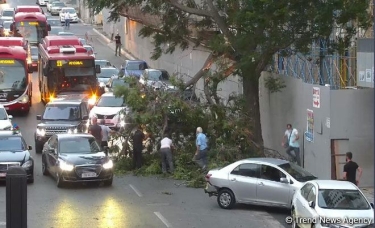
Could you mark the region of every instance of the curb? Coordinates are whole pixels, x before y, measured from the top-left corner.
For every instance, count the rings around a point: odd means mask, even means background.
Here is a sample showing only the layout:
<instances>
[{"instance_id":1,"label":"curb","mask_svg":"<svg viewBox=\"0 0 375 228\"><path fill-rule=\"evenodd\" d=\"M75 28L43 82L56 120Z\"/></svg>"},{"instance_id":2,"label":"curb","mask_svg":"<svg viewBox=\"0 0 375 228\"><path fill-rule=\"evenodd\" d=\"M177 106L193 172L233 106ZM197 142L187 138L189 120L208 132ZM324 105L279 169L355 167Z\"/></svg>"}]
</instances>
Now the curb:
<instances>
[{"instance_id":1,"label":"curb","mask_svg":"<svg viewBox=\"0 0 375 228\"><path fill-rule=\"evenodd\" d=\"M110 45L112 42L110 39L98 31L97 29L93 28L93 31L101 37L101 39L103 39L114 52L115 50L115 48ZM138 58L136 58L127 52L122 48L121 51L122 55L127 59L131 60L135 60Z\"/></svg>"}]
</instances>

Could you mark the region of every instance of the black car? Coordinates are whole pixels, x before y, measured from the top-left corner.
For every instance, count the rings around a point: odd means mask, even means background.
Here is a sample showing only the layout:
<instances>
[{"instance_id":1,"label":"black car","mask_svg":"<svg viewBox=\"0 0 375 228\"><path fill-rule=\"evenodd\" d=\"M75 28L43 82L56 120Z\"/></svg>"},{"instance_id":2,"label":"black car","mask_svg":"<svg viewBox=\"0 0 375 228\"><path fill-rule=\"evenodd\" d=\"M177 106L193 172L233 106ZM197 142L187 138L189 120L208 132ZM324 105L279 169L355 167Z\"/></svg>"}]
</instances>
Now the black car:
<instances>
[{"instance_id":1,"label":"black car","mask_svg":"<svg viewBox=\"0 0 375 228\"><path fill-rule=\"evenodd\" d=\"M39 52L38 47L34 46L32 46L30 47L31 57L31 61L32 69L35 73L38 69L38 60Z\"/></svg>"},{"instance_id":2,"label":"black car","mask_svg":"<svg viewBox=\"0 0 375 228\"><path fill-rule=\"evenodd\" d=\"M7 170L11 167L20 166L25 170L27 175L27 179L29 183L34 183L34 161L29 151L32 150L32 147L27 145L24 139L21 134L16 132L10 131L0 131L0 181L4 181L6 178L6 174Z\"/></svg>"},{"instance_id":3,"label":"black car","mask_svg":"<svg viewBox=\"0 0 375 228\"><path fill-rule=\"evenodd\" d=\"M89 105L87 99L78 95L75 99L73 95L68 95L64 96L61 96L53 100L46 105L43 115L37 115L37 120L41 121L37 126L35 134L35 149L36 153L41 153L43 148L44 143L49 139L52 135L60 133L78 133L87 132L88 128Z\"/></svg>"},{"instance_id":4,"label":"black car","mask_svg":"<svg viewBox=\"0 0 375 228\"><path fill-rule=\"evenodd\" d=\"M113 162L100 147L93 136L90 134L55 134L48 140L43 149L42 160L42 169L43 175L50 175L54 177L56 181L57 187L63 187L65 183L90 182L102 182L107 186L112 185L113 179Z\"/></svg>"}]
</instances>

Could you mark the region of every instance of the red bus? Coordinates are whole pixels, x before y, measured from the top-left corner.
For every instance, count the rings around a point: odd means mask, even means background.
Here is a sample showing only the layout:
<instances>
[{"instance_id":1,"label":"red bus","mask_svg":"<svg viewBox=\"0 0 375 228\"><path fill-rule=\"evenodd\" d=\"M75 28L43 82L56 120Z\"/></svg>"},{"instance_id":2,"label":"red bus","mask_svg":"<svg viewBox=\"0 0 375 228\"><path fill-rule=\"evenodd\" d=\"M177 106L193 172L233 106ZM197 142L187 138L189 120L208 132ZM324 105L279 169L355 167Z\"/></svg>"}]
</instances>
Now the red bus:
<instances>
[{"instance_id":1,"label":"red bus","mask_svg":"<svg viewBox=\"0 0 375 228\"><path fill-rule=\"evenodd\" d=\"M47 36L39 46L39 70L38 68L39 87L41 95L41 99L43 103L47 103L55 98L59 95L66 94L85 94L90 98L89 102L91 105L96 102L97 97L99 94L99 85L96 74L101 72L100 66L95 66L95 58L89 55L84 47L73 42L72 46L66 43L67 37L58 37L54 38ZM52 43L54 45L47 45Z\"/></svg>"},{"instance_id":2,"label":"red bus","mask_svg":"<svg viewBox=\"0 0 375 228\"><path fill-rule=\"evenodd\" d=\"M32 64L31 56L31 52L29 44L27 40L22 37L0 37L0 45L3 46L15 46L22 47L26 52L28 57L27 60L27 64L30 66L27 66L31 68L30 64Z\"/></svg>"},{"instance_id":3,"label":"red bus","mask_svg":"<svg viewBox=\"0 0 375 228\"><path fill-rule=\"evenodd\" d=\"M37 6L27 6L23 5L25 6L17 6L15 9L15 14L22 12L35 12L44 14L44 12L41 7Z\"/></svg>"},{"instance_id":4,"label":"red bus","mask_svg":"<svg viewBox=\"0 0 375 228\"><path fill-rule=\"evenodd\" d=\"M17 46L0 46L0 103L4 106L7 111L12 112L21 112L27 114L29 111L31 106L32 88L32 80L30 69L27 63L28 55L26 51L23 47Z\"/></svg>"},{"instance_id":5,"label":"red bus","mask_svg":"<svg viewBox=\"0 0 375 228\"><path fill-rule=\"evenodd\" d=\"M45 15L41 13L24 13L23 12L15 14L14 21L10 28L13 33L15 37L23 37L28 40L29 44L39 44L46 35L47 37L49 31L51 30L51 26L47 23L47 19Z\"/></svg>"}]
</instances>

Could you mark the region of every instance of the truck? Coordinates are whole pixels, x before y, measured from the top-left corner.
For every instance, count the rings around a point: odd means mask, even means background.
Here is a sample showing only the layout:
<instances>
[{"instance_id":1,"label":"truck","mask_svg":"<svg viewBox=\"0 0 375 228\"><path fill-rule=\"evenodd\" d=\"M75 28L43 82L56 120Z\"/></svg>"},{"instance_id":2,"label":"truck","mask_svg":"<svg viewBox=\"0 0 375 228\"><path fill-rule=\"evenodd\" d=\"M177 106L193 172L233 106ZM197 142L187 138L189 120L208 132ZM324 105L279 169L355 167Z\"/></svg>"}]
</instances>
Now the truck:
<instances>
[{"instance_id":1,"label":"truck","mask_svg":"<svg viewBox=\"0 0 375 228\"><path fill-rule=\"evenodd\" d=\"M19 46L0 46L0 104L2 104L8 112L20 113L24 114L28 114L32 103L32 72L27 62L28 60L28 53L23 47Z\"/></svg>"},{"instance_id":2,"label":"truck","mask_svg":"<svg viewBox=\"0 0 375 228\"><path fill-rule=\"evenodd\" d=\"M79 42L78 37L69 37L47 36L39 46L39 67L38 72L39 88L41 96L41 101L45 104L61 95L68 94L85 94L89 99L89 104L91 105L95 104L97 98L101 95L96 74L101 72L100 66L95 64L95 58L89 55L84 47L76 43Z\"/></svg>"},{"instance_id":3,"label":"truck","mask_svg":"<svg viewBox=\"0 0 375 228\"><path fill-rule=\"evenodd\" d=\"M36 12L20 12L15 14L14 18L14 22L11 24L10 29L15 37L23 37L28 41L30 45L37 45L41 42L43 38L47 36L49 31L51 31L51 26L47 22L47 18L44 14Z\"/></svg>"}]
</instances>

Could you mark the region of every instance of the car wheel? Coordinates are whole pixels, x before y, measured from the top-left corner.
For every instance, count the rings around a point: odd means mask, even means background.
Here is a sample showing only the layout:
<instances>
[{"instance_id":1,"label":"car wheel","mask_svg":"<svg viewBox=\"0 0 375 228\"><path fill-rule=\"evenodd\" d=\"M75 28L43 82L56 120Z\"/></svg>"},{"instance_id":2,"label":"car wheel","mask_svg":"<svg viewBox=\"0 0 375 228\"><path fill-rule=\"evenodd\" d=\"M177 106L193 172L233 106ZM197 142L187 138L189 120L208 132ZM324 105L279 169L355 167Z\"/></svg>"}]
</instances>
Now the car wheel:
<instances>
[{"instance_id":1,"label":"car wheel","mask_svg":"<svg viewBox=\"0 0 375 228\"><path fill-rule=\"evenodd\" d=\"M49 174L48 168L46 163L45 159L42 158L42 173L44 176L48 176Z\"/></svg>"},{"instance_id":2,"label":"car wheel","mask_svg":"<svg viewBox=\"0 0 375 228\"><path fill-rule=\"evenodd\" d=\"M35 143L35 152L38 154L42 153L43 147L43 145L41 145L36 142Z\"/></svg>"},{"instance_id":3,"label":"car wheel","mask_svg":"<svg viewBox=\"0 0 375 228\"><path fill-rule=\"evenodd\" d=\"M58 188L60 188L64 187L64 183L65 184L63 180L61 178L59 174L57 172L56 177L56 184Z\"/></svg>"},{"instance_id":4,"label":"car wheel","mask_svg":"<svg viewBox=\"0 0 375 228\"><path fill-rule=\"evenodd\" d=\"M295 210L293 209L291 214L292 216L292 228L299 228L298 224L296 222L296 217Z\"/></svg>"},{"instance_id":5,"label":"car wheel","mask_svg":"<svg viewBox=\"0 0 375 228\"><path fill-rule=\"evenodd\" d=\"M113 180L113 176L111 179L104 181L104 186L112 186Z\"/></svg>"},{"instance_id":6,"label":"car wheel","mask_svg":"<svg viewBox=\"0 0 375 228\"><path fill-rule=\"evenodd\" d=\"M224 189L220 190L217 197L217 201L220 207L224 209L230 209L234 207L235 203L235 197L232 191L228 189Z\"/></svg>"}]
</instances>

